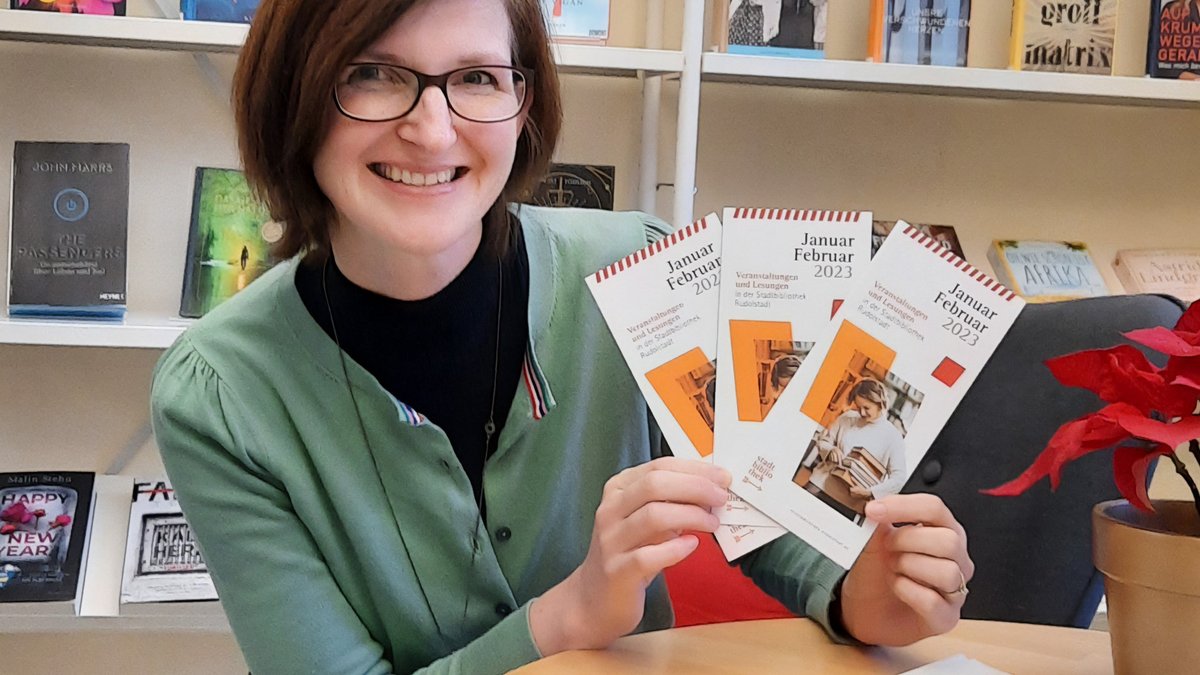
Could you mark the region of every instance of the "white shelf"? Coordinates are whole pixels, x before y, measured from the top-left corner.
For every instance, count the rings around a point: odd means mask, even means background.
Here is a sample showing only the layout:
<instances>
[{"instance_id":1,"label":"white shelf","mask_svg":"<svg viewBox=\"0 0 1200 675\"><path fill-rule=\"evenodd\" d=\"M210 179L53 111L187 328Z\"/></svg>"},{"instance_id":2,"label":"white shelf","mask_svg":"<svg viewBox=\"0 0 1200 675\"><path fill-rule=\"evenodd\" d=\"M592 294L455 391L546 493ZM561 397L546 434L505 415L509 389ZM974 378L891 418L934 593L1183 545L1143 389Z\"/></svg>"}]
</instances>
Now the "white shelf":
<instances>
[{"instance_id":1,"label":"white shelf","mask_svg":"<svg viewBox=\"0 0 1200 675\"><path fill-rule=\"evenodd\" d=\"M64 15L53 12L39 12L15 10L0 10L0 39L9 40L124 48L196 52L238 52L248 34L248 25L240 24L134 17L117 17L86 15ZM682 71L683 55L679 51L638 49L574 44L554 44L553 48L556 61L563 72L573 74L635 76L640 71L657 73Z\"/></svg>"},{"instance_id":2,"label":"white shelf","mask_svg":"<svg viewBox=\"0 0 1200 675\"><path fill-rule=\"evenodd\" d=\"M551 45L555 59L561 73L576 74L634 76L640 71L655 73L678 73L682 71L684 59L682 52L676 51L569 44L556 44Z\"/></svg>"},{"instance_id":3,"label":"white shelf","mask_svg":"<svg viewBox=\"0 0 1200 675\"><path fill-rule=\"evenodd\" d=\"M1153 106L1200 108L1200 83L1143 77L1127 77L930 66L754 56L719 53L705 53L702 58L702 78L708 81L734 82L849 90L928 94L950 96Z\"/></svg>"},{"instance_id":4,"label":"white shelf","mask_svg":"<svg viewBox=\"0 0 1200 675\"><path fill-rule=\"evenodd\" d=\"M172 632L231 633L231 628L218 601L196 602L131 604L122 605L120 617L76 617L71 601L39 603L12 603L0 604L0 623L5 634L33 633L146 632Z\"/></svg>"},{"instance_id":5,"label":"white shelf","mask_svg":"<svg viewBox=\"0 0 1200 675\"><path fill-rule=\"evenodd\" d=\"M136 348L165 349L192 323L188 319L141 317L134 315L121 322L40 319L0 318L0 344L55 346Z\"/></svg>"},{"instance_id":6,"label":"white shelf","mask_svg":"<svg viewBox=\"0 0 1200 675\"><path fill-rule=\"evenodd\" d=\"M190 21L136 17L121 17L67 14L21 10L0 10L0 39L9 40L126 48L197 52L235 52L239 50L248 32L248 26L243 24Z\"/></svg>"}]
</instances>

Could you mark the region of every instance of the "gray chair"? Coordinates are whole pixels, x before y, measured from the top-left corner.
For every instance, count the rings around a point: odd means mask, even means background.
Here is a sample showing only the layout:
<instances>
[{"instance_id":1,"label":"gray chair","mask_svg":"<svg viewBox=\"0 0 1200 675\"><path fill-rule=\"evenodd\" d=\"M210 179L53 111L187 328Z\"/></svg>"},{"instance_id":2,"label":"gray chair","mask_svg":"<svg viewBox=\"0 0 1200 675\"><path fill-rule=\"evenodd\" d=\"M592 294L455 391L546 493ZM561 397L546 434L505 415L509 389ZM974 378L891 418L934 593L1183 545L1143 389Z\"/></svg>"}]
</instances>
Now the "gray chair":
<instances>
[{"instance_id":1,"label":"gray chair","mask_svg":"<svg viewBox=\"0 0 1200 675\"><path fill-rule=\"evenodd\" d=\"M1045 480L1021 496L1000 498L980 494L978 490L1003 484L1027 468L1060 425L1103 405L1091 392L1061 386L1042 363L1048 358L1082 349L1106 347L1121 343L1123 331L1160 325L1173 326L1183 311L1180 302L1161 295L1107 297L1027 306L905 486L904 492L933 492L941 497L967 529L970 553L978 568L962 613L964 618L1088 627L1102 595L1101 577L1092 565L1090 511L1095 502L1120 497L1111 475L1111 452L1102 451L1073 462L1065 470L1058 492L1052 492Z\"/></svg>"}]
</instances>

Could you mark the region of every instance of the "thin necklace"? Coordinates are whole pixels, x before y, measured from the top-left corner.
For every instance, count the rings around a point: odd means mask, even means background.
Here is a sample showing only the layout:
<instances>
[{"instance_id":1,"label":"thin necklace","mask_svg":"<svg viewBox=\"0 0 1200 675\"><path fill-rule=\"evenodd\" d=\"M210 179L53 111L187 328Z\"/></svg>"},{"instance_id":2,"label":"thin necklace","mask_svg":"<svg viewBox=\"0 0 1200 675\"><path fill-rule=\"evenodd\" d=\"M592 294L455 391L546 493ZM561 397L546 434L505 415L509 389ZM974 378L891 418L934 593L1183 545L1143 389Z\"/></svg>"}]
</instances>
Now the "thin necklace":
<instances>
[{"instance_id":1,"label":"thin necklace","mask_svg":"<svg viewBox=\"0 0 1200 675\"><path fill-rule=\"evenodd\" d=\"M483 481L482 470L491 454L492 440L496 432L495 415L495 404L498 387L498 373L501 344L503 284L503 262L497 259L497 312L492 386L488 418L484 426L485 444L479 482L474 494L477 507L477 518L472 534L471 543L472 549L471 566L474 567L479 551L479 531L482 525L483 495ZM330 254L325 259L322 271L322 289L333 337L338 350L341 368L354 409L364 443L372 460L378 482L386 497L391 502L361 415L349 376L344 351L341 346L327 287L327 280ZM397 522L397 531L410 566L413 570L420 592L440 636L445 637L416 568L402 531ZM469 592L464 598L463 619L465 621L469 606L470 596Z\"/></svg>"}]
</instances>

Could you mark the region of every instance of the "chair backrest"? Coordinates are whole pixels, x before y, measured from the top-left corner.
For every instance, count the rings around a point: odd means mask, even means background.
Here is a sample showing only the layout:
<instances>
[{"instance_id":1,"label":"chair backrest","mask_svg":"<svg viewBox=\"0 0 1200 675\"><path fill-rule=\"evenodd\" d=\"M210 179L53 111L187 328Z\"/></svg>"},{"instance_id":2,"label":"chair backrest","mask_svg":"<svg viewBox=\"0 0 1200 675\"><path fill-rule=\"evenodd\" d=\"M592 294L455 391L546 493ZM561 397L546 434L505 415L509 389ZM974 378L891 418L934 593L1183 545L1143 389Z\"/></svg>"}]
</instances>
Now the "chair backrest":
<instances>
[{"instance_id":1,"label":"chair backrest","mask_svg":"<svg viewBox=\"0 0 1200 675\"><path fill-rule=\"evenodd\" d=\"M1137 328L1174 324L1183 311L1179 302L1161 295L1114 296L1027 306L905 486L904 492L931 492L941 496L967 530L970 552L978 567L963 612L963 617L1084 627L1091 622L1102 593L1101 579L1092 564L1090 511L1095 502L1120 497L1111 477L1111 453L1102 450L1066 466L1059 489L1052 493L1047 480L1017 498L983 496L978 490L1003 484L1027 468L1061 424L1100 407L1100 401L1090 392L1060 386L1043 364L1047 358L1083 349L1107 347L1123 342L1120 333Z\"/></svg>"}]
</instances>

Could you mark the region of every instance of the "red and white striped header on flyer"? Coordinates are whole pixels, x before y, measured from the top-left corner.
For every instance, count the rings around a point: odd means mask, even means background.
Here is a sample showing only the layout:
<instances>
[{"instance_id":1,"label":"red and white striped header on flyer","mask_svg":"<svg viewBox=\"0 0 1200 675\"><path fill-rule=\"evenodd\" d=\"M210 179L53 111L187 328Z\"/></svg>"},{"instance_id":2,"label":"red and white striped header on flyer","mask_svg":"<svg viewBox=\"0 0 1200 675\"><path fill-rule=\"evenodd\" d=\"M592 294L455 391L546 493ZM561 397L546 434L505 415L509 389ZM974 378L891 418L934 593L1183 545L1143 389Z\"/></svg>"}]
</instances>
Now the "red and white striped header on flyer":
<instances>
[{"instance_id":1,"label":"red and white striped header on flyer","mask_svg":"<svg viewBox=\"0 0 1200 675\"><path fill-rule=\"evenodd\" d=\"M971 265L955 254L951 250L925 234L912 225L907 224L904 233L909 236L940 257L953 265L958 269L964 271L972 278L988 289L998 294L1007 301L1012 301L1015 296L1014 292Z\"/></svg>"},{"instance_id":2,"label":"red and white striped header on flyer","mask_svg":"<svg viewBox=\"0 0 1200 675\"><path fill-rule=\"evenodd\" d=\"M655 242L596 272L595 279L597 283L609 278L641 261L653 256L675 244L688 238L708 228L708 222L704 219L700 219L687 227L677 230L670 235Z\"/></svg>"},{"instance_id":3,"label":"red and white striped header on flyer","mask_svg":"<svg viewBox=\"0 0 1200 675\"><path fill-rule=\"evenodd\" d=\"M861 219L863 212L851 211L830 211L782 209L746 208L736 208L733 217L741 219L779 220L803 220L817 222L855 222Z\"/></svg>"}]
</instances>

